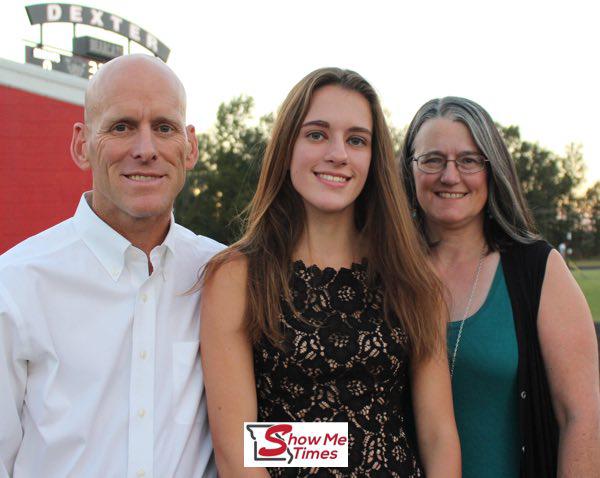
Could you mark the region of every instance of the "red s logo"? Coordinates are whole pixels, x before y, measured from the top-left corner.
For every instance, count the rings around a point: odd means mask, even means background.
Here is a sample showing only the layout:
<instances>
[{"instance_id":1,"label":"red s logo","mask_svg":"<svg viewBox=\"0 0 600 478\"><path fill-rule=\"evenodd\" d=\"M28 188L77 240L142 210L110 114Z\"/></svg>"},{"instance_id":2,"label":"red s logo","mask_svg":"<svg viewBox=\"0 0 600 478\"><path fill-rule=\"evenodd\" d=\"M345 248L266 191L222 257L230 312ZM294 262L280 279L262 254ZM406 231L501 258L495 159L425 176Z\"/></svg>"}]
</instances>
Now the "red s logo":
<instances>
[{"instance_id":1,"label":"red s logo","mask_svg":"<svg viewBox=\"0 0 600 478\"><path fill-rule=\"evenodd\" d=\"M263 447L259 449L259 455L267 457L276 456L282 454L287 450L287 446L284 440L275 435L278 433L285 434L291 432L292 426L288 424L280 424L272 426L266 431L265 435L265 439L271 443L278 445L277 448L269 448Z\"/></svg>"}]
</instances>

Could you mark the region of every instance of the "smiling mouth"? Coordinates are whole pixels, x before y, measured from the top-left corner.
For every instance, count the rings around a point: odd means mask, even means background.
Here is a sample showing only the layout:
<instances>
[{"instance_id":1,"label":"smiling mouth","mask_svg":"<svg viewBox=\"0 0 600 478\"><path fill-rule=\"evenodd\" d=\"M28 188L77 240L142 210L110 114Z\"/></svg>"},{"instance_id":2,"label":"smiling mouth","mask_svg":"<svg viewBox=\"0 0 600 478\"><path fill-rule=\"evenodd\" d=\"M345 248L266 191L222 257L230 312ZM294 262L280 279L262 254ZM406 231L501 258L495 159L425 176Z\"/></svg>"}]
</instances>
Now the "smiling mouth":
<instances>
[{"instance_id":1,"label":"smiling mouth","mask_svg":"<svg viewBox=\"0 0 600 478\"><path fill-rule=\"evenodd\" d=\"M130 175L126 175L124 176L130 180L137 182L149 182L161 179L164 176L147 175L134 174Z\"/></svg>"},{"instance_id":2,"label":"smiling mouth","mask_svg":"<svg viewBox=\"0 0 600 478\"><path fill-rule=\"evenodd\" d=\"M459 199L464 197L468 194L466 193L460 193L440 192L436 192L435 194L439 197L446 199Z\"/></svg>"},{"instance_id":3,"label":"smiling mouth","mask_svg":"<svg viewBox=\"0 0 600 478\"><path fill-rule=\"evenodd\" d=\"M345 177L343 176L333 175L325 173L315 173L316 176L324 180L333 182L342 183L348 182L350 178Z\"/></svg>"}]
</instances>

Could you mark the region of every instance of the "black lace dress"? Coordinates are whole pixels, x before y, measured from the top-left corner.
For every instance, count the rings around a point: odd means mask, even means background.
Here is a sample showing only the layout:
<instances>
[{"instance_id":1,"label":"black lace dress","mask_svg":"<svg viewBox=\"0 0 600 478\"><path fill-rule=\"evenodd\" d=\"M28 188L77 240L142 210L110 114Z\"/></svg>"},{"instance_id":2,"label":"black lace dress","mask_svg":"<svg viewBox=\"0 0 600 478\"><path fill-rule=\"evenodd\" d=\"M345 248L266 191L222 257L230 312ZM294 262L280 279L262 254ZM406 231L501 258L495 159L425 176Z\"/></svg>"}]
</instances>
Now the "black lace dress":
<instances>
[{"instance_id":1,"label":"black lace dress","mask_svg":"<svg viewBox=\"0 0 600 478\"><path fill-rule=\"evenodd\" d=\"M283 304L282 324L284 336L284 352L264 339L254 348L254 360L257 388L259 421L347 421L349 434L348 468L327 469L268 468L272 477L287 477L321 476L326 477L422 477L415 445L408 429L409 380L408 376L407 337L400 327L389 328L383 318L381 288L368 289L365 264L357 264L337 271L331 268L307 267L299 261L294 263L291 284L294 306L301 318L295 317L289 307Z\"/></svg>"}]
</instances>

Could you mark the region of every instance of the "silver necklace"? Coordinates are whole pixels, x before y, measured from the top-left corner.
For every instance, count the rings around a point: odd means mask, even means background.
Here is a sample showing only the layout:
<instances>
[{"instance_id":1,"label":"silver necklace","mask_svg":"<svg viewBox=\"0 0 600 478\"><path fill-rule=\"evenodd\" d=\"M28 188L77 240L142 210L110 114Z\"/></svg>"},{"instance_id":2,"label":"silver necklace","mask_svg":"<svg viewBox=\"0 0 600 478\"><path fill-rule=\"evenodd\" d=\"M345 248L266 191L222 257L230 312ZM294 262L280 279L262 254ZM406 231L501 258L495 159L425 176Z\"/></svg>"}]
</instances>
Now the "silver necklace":
<instances>
[{"instance_id":1,"label":"silver necklace","mask_svg":"<svg viewBox=\"0 0 600 478\"><path fill-rule=\"evenodd\" d=\"M451 362L451 367L450 371L451 379L452 380L454 372L455 365L457 353L463 330L464 324L468 316L472 301L477 285L485 254L487 247L484 245L481 252L475 276L472 286L470 294L459 329L456 342L453 351Z\"/></svg>"}]
</instances>

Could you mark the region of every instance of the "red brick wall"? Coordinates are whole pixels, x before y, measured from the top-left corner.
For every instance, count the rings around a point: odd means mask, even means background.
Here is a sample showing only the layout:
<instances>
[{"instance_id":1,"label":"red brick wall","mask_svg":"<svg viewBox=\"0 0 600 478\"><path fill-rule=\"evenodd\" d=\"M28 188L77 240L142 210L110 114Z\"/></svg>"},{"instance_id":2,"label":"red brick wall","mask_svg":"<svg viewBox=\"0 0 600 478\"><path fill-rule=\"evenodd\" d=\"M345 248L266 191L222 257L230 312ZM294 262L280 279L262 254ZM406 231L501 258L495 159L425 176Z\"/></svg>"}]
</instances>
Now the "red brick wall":
<instances>
[{"instance_id":1,"label":"red brick wall","mask_svg":"<svg viewBox=\"0 0 600 478\"><path fill-rule=\"evenodd\" d=\"M0 254L22 240L47 228L71 216L74 212L82 192L91 188L91 174L78 169L70 158L69 149L73 123L83 119L83 107L20 90L0 85Z\"/></svg>"}]
</instances>

